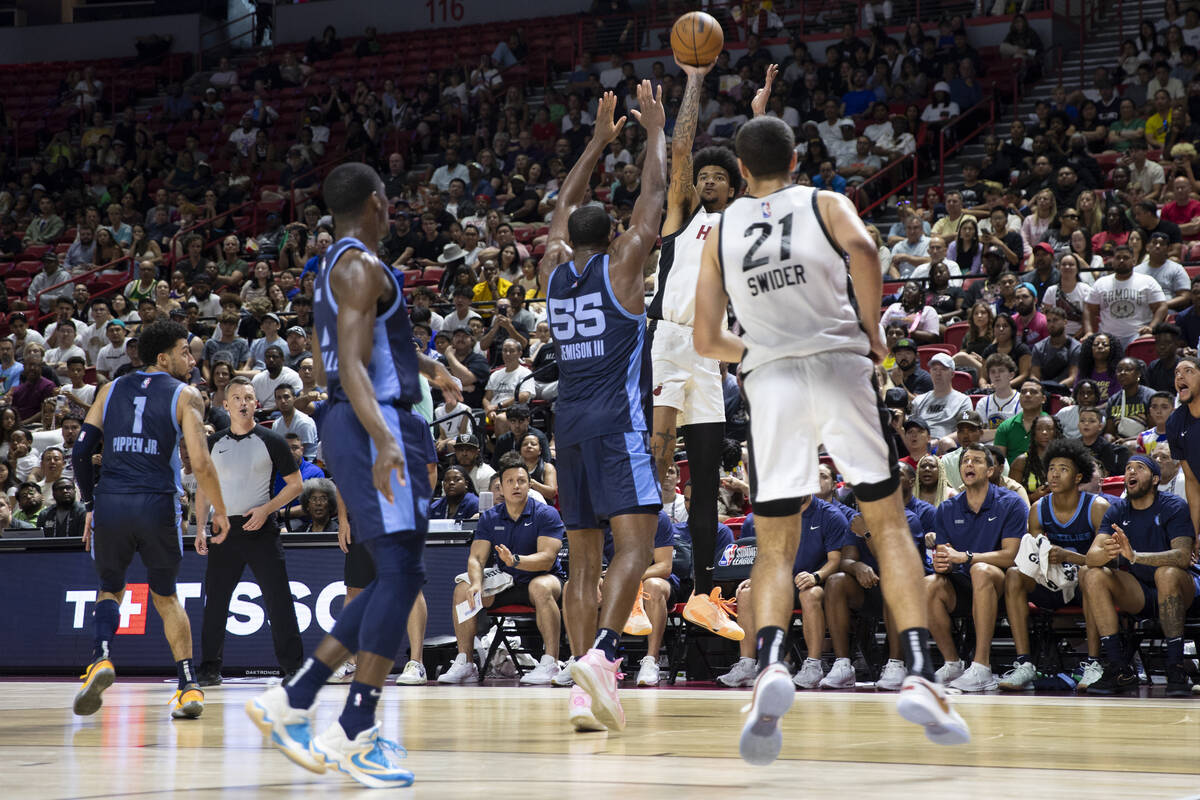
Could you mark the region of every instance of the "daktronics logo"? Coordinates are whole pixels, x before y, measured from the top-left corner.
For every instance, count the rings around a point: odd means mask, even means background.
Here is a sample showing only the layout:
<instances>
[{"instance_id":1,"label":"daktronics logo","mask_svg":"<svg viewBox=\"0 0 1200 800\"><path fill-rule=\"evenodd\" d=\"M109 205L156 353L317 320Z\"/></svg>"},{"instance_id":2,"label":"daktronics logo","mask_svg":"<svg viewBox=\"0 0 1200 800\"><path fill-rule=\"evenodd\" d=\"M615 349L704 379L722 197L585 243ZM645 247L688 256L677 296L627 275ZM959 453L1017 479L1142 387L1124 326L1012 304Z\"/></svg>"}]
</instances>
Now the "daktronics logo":
<instances>
[{"instance_id":1,"label":"daktronics logo","mask_svg":"<svg viewBox=\"0 0 1200 800\"><path fill-rule=\"evenodd\" d=\"M308 604L300 601L313 597L313 592L306 584L292 579L290 583L299 629L303 634L315 622L325 632L331 631L335 621L331 608L334 601L346 594L345 583L338 581L324 586ZM241 581L235 588L230 604L226 627L228 633L237 636L252 636L267 626L267 620L260 587L252 581ZM148 584L129 583L126 589L120 608L120 625L118 635L143 635L146 631L146 619L152 605ZM71 632L90 627L92 623L91 612L96 600L97 592L93 589L67 589L64 597L71 620ZM203 609L203 584L199 582L179 582L177 586L177 594L185 609L189 611L189 600L198 601L191 604L193 627L198 626Z\"/></svg>"}]
</instances>

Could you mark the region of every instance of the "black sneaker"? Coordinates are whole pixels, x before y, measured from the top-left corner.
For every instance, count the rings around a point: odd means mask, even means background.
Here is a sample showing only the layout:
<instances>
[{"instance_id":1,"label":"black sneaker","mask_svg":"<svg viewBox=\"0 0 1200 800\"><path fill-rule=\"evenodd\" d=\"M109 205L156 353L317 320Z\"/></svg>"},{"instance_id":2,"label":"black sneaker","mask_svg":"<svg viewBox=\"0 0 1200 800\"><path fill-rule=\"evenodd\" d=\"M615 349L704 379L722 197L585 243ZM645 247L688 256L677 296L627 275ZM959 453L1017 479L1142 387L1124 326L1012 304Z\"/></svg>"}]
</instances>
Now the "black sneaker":
<instances>
[{"instance_id":1,"label":"black sneaker","mask_svg":"<svg viewBox=\"0 0 1200 800\"><path fill-rule=\"evenodd\" d=\"M1136 691L1139 687L1139 679L1137 673L1128 665L1118 665L1111 663L1106 663L1101 677L1089 685L1086 693L1097 695L1112 695Z\"/></svg>"},{"instance_id":2,"label":"black sneaker","mask_svg":"<svg viewBox=\"0 0 1200 800\"><path fill-rule=\"evenodd\" d=\"M202 669L197 671L197 679L196 683L203 688L219 686L222 684L222 677L219 670Z\"/></svg>"},{"instance_id":3,"label":"black sneaker","mask_svg":"<svg viewBox=\"0 0 1200 800\"><path fill-rule=\"evenodd\" d=\"M1171 697L1190 697L1192 692L1192 684L1186 670L1182 664L1177 664L1173 665L1168 665L1166 671L1167 680L1166 689L1166 696Z\"/></svg>"}]
</instances>

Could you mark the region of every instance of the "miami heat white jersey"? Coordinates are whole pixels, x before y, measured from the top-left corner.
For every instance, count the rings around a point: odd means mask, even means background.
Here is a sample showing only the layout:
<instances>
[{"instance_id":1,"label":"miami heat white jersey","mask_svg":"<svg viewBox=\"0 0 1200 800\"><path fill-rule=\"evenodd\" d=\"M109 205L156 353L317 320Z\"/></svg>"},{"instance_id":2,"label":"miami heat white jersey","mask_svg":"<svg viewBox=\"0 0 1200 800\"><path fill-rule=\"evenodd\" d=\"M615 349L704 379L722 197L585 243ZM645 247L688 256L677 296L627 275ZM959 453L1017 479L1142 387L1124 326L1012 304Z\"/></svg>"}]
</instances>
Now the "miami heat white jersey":
<instances>
[{"instance_id":1,"label":"miami heat white jersey","mask_svg":"<svg viewBox=\"0 0 1200 800\"><path fill-rule=\"evenodd\" d=\"M850 299L850 279L844 256L835 245L818 212L816 189L796 184L760 198L745 196L734 201L724 210L719 235L719 251L725 288L744 333L742 337L747 350L742 366L749 371L773 360L836 351L850 351L865 355L870 351L868 339Z\"/></svg>"},{"instance_id":2,"label":"miami heat white jersey","mask_svg":"<svg viewBox=\"0 0 1200 800\"><path fill-rule=\"evenodd\" d=\"M702 251L709 233L721 219L721 213L707 213L702 206L698 206L696 211L683 227L674 234L664 237L660 254L656 292L646 313L652 319L661 319L691 327L694 323L695 297Z\"/></svg>"}]
</instances>

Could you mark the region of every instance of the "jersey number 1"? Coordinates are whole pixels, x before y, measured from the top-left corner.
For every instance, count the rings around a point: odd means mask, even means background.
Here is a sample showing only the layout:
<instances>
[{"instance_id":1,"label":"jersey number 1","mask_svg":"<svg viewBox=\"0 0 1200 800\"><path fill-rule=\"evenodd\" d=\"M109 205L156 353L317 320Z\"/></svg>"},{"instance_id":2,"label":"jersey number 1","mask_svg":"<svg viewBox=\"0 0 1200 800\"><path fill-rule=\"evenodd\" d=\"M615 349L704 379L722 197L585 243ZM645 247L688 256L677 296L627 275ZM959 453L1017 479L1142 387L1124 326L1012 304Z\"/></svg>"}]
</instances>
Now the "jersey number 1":
<instances>
[{"instance_id":1,"label":"jersey number 1","mask_svg":"<svg viewBox=\"0 0 1200 800\"><path fill-rule=\"evenodd\" d=\"M770 263L771 258L766 255L755 257L757 252L771 236L773 231L773 224L766 222L757 222L748 226L743 233L744 239L757 233L757 237L745 254L742 266L745 272ZM781 231L780 247L778 259L778 263L782 265L788 263L791 257L790 247L793 220L791 212L779 220Z\"/></svg>"},{"instance_id":2,"label":"jersey number 1","mask_svg":"<svg viewBox=\"0 0 1200 800\"><path fill-rule=\"evenodd\" d=\"M147 398L143 396L139 397L135 397L133 401L135 411L132 429L132 434L141 434L143 431L143 416Z\"/></svg>"}]
</instances>

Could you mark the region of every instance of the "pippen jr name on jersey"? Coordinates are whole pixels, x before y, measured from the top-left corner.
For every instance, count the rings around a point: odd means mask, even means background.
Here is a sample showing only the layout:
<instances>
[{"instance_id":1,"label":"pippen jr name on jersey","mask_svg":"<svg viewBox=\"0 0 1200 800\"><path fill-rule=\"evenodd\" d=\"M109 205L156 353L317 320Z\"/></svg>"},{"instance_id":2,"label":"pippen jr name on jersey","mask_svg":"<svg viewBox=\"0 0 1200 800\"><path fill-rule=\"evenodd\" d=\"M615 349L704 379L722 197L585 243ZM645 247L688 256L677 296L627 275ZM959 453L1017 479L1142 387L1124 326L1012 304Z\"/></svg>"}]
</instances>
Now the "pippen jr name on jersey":
<instances>
[{"instance_id":1,"label":"pippen jr name on jersey","mask_svg":"<svg viewBox=\"0 0 1200 800\"><path fill-rule=\"evenodd\" d=\"M114 453L123 453L156 455L160 452L157 440L136 436L119 436L112 439L111 448Z\"/></svg>"}]
</instances>

